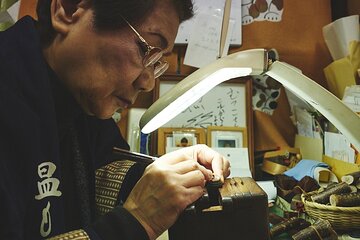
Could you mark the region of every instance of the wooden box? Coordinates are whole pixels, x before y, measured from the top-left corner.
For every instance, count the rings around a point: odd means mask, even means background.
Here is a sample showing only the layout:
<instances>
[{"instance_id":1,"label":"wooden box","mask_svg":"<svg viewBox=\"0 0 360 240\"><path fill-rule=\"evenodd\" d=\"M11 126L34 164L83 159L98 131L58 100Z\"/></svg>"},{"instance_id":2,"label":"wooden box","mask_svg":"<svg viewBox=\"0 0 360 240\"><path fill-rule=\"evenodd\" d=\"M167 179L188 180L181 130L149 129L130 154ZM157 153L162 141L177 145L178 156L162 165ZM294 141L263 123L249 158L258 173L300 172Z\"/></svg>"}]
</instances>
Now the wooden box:
<instances>
[{"instance_id":1,"label":"wooden box","mask_svg":"<svg viewBox=\"0 0 360 240\"><path fill-rule=\"evenodd\" d=\"M237 177L226 179L222 188L210 189L197 201L185 210L174 225L169 229L169 240L217 240L221 239L254 240L266 240L270 239L269 234L268 209L268 202L266 193L260 188L252 178L242 178Z\"/></svg>"}]
</instances>

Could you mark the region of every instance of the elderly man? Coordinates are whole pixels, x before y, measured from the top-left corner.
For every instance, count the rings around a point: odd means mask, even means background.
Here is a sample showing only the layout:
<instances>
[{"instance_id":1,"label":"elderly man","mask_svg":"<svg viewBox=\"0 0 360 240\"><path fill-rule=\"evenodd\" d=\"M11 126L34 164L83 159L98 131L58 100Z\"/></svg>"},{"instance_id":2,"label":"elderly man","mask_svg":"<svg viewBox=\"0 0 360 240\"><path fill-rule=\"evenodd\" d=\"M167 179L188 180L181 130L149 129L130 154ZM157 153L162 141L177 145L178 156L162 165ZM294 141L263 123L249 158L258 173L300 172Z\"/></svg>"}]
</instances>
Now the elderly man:
<instances>
[{"instance_id":1,"label":"elderly man","mask_svg":"<svg viewBox=\"0 0 360 240\"><path fill-rule=\"evenodd\" d=\"M185 207L202 196L205 183L214 173L223 178L229 175L229 162L217 153L203 145L192 146L163 156L150 165L119 159L115 162L112 153L113 147L128 148L111 117L114 112L127 107L133 103L140 92L149 91L154 87L154 80L167 70L168 65L161 57L171 52L179 24L192 16L192 4L189 0L38 0L38 22L26 16L7 31L0 34L0 129L0 210L2 218L0 226L0 239L154 239L171 226Z\"/></svg>"}]
</instances>

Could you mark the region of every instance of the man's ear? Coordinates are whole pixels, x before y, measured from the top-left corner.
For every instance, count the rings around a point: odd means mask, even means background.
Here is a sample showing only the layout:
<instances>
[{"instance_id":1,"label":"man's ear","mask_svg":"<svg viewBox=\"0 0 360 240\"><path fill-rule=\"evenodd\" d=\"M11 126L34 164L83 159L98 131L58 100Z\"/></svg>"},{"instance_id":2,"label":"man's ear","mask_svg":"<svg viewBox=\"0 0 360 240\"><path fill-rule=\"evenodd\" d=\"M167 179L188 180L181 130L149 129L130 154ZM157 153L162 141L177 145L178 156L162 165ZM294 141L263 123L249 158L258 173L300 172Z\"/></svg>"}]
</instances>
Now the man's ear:
<instances>
[{"instance_id":1,"label":"man's ear","mask_svg":"<svg viewBox=\"0 0 360 240\"><path fill-rule=\"evenodd\" d=\"M66 34L69 30L71 25L77 21L84 11L88 6L88 1L84 0L80 0L76 3L73 2L75 1L67 0L52 0L51 7L51 19L53 27L55 31L61 34Z\"/></svg>"}]
</instances>

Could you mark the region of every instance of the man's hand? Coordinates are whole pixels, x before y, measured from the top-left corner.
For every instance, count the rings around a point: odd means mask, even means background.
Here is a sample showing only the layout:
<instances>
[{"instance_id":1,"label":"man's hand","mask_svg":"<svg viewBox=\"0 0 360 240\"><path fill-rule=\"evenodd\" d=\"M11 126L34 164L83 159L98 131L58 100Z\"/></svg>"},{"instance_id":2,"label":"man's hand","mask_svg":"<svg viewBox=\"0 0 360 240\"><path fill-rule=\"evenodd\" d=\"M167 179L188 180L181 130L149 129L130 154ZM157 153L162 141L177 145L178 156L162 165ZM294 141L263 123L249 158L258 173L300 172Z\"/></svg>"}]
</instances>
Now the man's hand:
<instances>
[{"instance_id":1,"label":"man's hand","mask_svg":"<svg viewBox=\"0 0 360 240\"><path fill-rule=\"evenodd\" d=\"M181 212L189 205L203 195L205 183L213 178L213 174L219 176L222 181L230 174L230 164L223 156L211 149L205 145L196 145L194 146L185 148L166 154L147 167L142 177L135 186L126 201L124 206L144 227L151 239L155 239L175 222Z\"/></svg>"}]
</instances>

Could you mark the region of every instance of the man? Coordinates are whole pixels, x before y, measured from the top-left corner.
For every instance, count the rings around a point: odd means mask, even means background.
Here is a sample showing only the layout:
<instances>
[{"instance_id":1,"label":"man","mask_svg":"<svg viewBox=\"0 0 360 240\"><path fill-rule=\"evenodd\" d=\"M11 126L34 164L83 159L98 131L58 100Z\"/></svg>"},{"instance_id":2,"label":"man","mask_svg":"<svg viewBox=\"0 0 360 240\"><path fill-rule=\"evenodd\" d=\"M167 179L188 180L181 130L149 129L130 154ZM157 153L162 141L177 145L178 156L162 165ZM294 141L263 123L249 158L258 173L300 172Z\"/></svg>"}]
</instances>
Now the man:
<instances>
[{"instance_id":1,"label":"man","mask_svg":"<svg viewBox=\"0 0 360 240\"><path fill-rule=\"evenodd\" d=\"M38 23L27 17L19 21L16 25L0 35L0 186L0 210L2 218L0 226L0 239L155 239L173 224L183 209L202 195L205 182L211 179L213 173L223 178L229 175L229 163L222 156L203 145L198 145L165 155L149 165L127 161L113 161L112 147L128 148L111 117L114 112L133 103L140 92L153 89L155 78L165 71L168 65L161 58L172 50L179 23L192 16L192 2L183 0L38 0Z\"/></svg>"}]
</instances>

